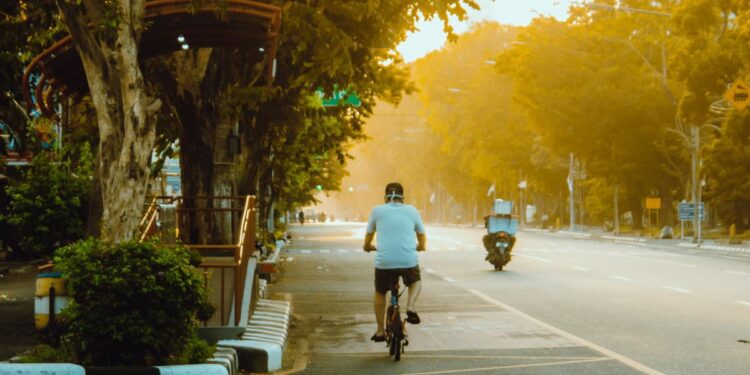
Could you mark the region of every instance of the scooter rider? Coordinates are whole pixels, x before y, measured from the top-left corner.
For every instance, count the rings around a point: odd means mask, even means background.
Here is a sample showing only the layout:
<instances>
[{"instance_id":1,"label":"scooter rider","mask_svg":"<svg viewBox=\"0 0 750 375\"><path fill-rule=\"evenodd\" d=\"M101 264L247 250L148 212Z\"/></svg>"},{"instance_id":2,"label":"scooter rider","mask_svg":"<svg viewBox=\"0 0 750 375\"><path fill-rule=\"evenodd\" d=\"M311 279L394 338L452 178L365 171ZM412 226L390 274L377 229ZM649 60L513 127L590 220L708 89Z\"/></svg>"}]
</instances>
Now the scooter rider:
<instances>
[{"instance_id":1,"label":"scooter rider","mask_svg":"<svg viewBox=\"0 0 750 375\"><path fill-rule=\"evenodd\" d=\"M375 262L375 290L373 302L377 326L377 331L370 339L379 343L385 340L384 321L386 302L385 295L401 276L408 289L407 316L407 322L419 325L420 319L415 309L416 300L421 290L421 277L418 262L417 251L424 251L426 247L426 237L424 224L416 208L410 205L404 204L404 193L401 184L394 182L387 185L385 191L385 204L374 207L369 217L364 244L364 251L377 251ZM373 247L372 242L377 231L378 237L378 248Z\"/></svg>"}]
</instances>

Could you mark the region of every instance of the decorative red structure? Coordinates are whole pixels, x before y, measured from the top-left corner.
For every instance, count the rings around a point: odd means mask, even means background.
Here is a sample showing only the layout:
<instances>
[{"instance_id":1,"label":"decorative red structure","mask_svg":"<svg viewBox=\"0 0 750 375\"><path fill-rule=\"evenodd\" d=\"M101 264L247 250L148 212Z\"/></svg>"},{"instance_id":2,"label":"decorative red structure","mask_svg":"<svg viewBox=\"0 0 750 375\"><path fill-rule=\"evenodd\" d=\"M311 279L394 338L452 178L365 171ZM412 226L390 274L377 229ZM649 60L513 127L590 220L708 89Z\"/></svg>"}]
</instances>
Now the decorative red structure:
<instances>
[{"instance_id":1,"label":"decorative red structure","mask_svg":"<svg viewBox=\"0 0 750 375\"><path fill-rule=\"evenodd\" d=\"M192 48L228 47L248 49L264 48L267 64L267 81L271 83L273 76L273 64L281 21L281 8L256 1L242 0L229 0L220 6L216 4L205 4L196 9L192 0L155 0L146 3L144 18L149 26L141 36L139 56L143 59L179 51L186 42ZM88 91L87 82L81 61L73 44L70 36L66 36L34 58L25 70L23 78L23 94L29 109L37 107L44 115L54 115L51 102L56 93L67 95L75 93L82 94ZM30 80L33 73L39 73L39 78L34 89L34 99L31 94L32 84ZM178 41L178 37L184 38L184 42Z\"/></svg>"}]
</instances>

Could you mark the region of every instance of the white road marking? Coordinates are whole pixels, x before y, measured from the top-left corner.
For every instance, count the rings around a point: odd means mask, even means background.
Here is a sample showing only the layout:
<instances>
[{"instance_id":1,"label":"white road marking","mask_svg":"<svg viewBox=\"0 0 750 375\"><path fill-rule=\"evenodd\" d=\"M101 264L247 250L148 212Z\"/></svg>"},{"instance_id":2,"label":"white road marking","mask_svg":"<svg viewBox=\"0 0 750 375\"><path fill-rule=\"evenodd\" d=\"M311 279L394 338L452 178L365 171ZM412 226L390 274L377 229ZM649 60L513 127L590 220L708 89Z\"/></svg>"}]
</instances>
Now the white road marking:
<instances>
[{"instance_id":1,"label":"white road marking","mask_svg":"<svg viewBox=\"0 0 750 375\"><path fill-rule=\"evenodd\" d=\"M311 250L301 250L300 252L303 254L310 254L311 252Z\"/></svg>"},{"instance_id":2,"label":"white road marking","mask_svg":"<svg viewBox=\"0 0 750 375\"><path fill-rule=\"evenodd\" d=\"M571 267L576 270L584 272L588 272L589 270L589 269L582 267L576 266Z\"/></svg>"},{"instance_id":3,"label":"white road marking","mask_svg":"<svg viewBox=\"0 0 750 375\"><path fill-rule=\"evenodd\" d=\"M727 270L726 272L730 274L736 275L749 276L750 276L750 274L749 274L745 272L737 271Z\"/></svg>"},{"instance_id":4,"label":"white road marking","mask_svg":"<svg viewBox=\"0 0 750 375\"><path fill-rule=\"evenodd\" d=\"M494 299L474 289L469 289L468 291L487 302L498 306L557 334L565 338L578 343L581 345L586 346L606 356L622 362L624 364L649 375L664 375L664 374L625 356L617 353L611 350L593 343L534 318L512 307Z\"/></svg>"},{"instance_id":5,"label":"white road marking","mask_svg":"<svg viewBox=\"0 0 750 375\"><path fill-rule=\"evenodd\" d=\"M447 277L442 277L443 280L449 282L453 283L454 281L455 283L455 280L451 278Z\"/></svg>"},{"instance_id":6,"label":"white road marking","mask_svg":"<svg viewBox=\"0 0 750 375\"><path fill-rule=\"evenodd\" d=\"M632 281L632 279L624 276L614 275L610 275L611 278L623 281L627 281L628 282Z\"/></svg>"},{"instance_id":7,"label":"white road marking","mask_svg":"<svg viewBox=\"0 0 750 375\"><path fill-rule=\"evenodd\" d=\"M532 256L524 254L520 254L516 255L516 256L528 258L544 262L549 263L553 263L553 261L551 260L539 257Z\"/></svg>"},{"instance_id":8,"label":"white road marking","mask_svg":"<svg viewBox=\"0 0 750 375\"><path fill-rule=\"evenodd\" d=\"M734 301L738 304L750 307L750 302L739 300L738 301Z\"/></svg>"},{"instance_id":9,"label":"white road marking","mask_svg":"<svg viewBox=\"0 0 750 375\"><path fill-rule=\"evenodd\" d=\"M697 266L693 264L684 263L653 259L637 256L627 255L619 253L612 253L612 254L617 256L636 259L643 260L660 263L675 265L683 266L685 267L696 268Z\"/></svg>"},{"instance_id":10,"label":"white road marking","mask_svg":"<svg viewBox=\"0 0 750 375\"><path fill-rule=\"evenodd\" d=\"M286 260L284 261L288 262L292 262L294 259L294 257L288 257L284 259Z\"/></svg>"},{"instance_id":11,"label":"white road marking","mask_svg":"<svg viewBox=\"0 0 750 375\"><path fill-rule=\"evenodd\" d=\"M436 272L430 268L425 268L425 272L432 274L433 274Z\"/></svg>"},{"instance_id":12,"label":"white road marking","mask_svg":"<svg viewBox=\"0 0 750 375\"><path fill-rule=\"evenodd\" d=\"M672 286L664 285L663 288L677 292L682 293L688 294L689 293L693 293L689 290Z\"/></svg>"},{"instance_id":13,"label":"white road marking","mask_svg":"<svg viewBox=\"0 0 750 375\"><path fill-rule=\"evenodd\" d=\"M320 249L319 252L322 253L330 253L330 250L328 249Z\"/></svg>"},{"instance_id":14,"label":"white road marking","mask_svg":"<svg viewBox=\"0 0 750 375\"><path fill-rule=\"evenodd\" d=\"M571 246L567 246L565 247L569 250L577 250L577 247Z\"/></svg>"},{"instance_id":15,"label":"white road marking","mask_svg":"<svg viewBox=\"0 0 750 375\"><path fill-rule=\"evenodd\" d=\"M338 249L337 252L340 253L346 253L350 250L346 249Z\"/></svg>"}]
</instances>

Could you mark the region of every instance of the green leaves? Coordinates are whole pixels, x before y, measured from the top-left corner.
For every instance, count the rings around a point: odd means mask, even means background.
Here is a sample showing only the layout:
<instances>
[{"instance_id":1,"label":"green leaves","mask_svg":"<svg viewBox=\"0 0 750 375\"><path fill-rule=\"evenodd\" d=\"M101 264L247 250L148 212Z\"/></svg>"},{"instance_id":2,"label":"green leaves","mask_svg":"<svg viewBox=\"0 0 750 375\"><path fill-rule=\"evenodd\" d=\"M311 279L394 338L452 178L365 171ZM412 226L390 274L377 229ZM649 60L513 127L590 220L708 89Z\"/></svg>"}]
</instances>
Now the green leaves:
<instances>
[{"instance_id":1,"label":"green leaves","mask_svg":"<svg viewBox=\"0 0 750 375\"><path fill-rule=\"evenodd\" d=\"M25 173L22 181L16 185L9 186L6 191L10 197L10 203L7 215L0 217L0 221L6 222L12 230L8 231L10 239L14 237L17 242L10 256L27 259L49 256L59 246L66 245L83 237L88 209L88 198L91 181L91 166L84 163L79 164L74 171L69 161L56 162L49 159L44 153L33 159L31 168Z\"/></svg>"},{"instance_id":2,"label":"green leaves","mask_svg":"<svg viewBox=\"0 0 750 375\"><path fill-rule=\"evenodd\" d=\"M197 354L202 362L209 356L207 346L196 341L197 316L205 318L211 315L212 311L200 276L191 264L191 253L188 249L162 247L149 243L124 242L116 245L86 239L58 250L55 255L56 268L62 271L73 303L62 314L69 328L62 341L74 352L83 364L101 366L139 366L164 364L196 359Z\"/></svg>"}]
</instances>

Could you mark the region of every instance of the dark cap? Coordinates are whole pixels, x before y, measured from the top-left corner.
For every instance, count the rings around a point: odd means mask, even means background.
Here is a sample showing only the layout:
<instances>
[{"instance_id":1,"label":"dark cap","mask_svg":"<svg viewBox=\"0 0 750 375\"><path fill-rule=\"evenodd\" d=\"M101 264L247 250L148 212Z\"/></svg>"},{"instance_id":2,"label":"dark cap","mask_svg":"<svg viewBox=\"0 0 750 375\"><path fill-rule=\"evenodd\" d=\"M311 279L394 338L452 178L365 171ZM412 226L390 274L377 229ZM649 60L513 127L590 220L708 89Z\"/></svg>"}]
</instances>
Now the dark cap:
<instances>
[{"instance_id":1,"label":"dark cap","mask_svg":"<svg viewBox=\"0 0 750 375\"><path fill-rule=\"evenodd\" d=\"M396 182L391 183L387 184L385 190L385 194L386 202L396 199L403 201L404 195L404 191L403 187L400 183Z\"/></svg>"}]
</instances>

